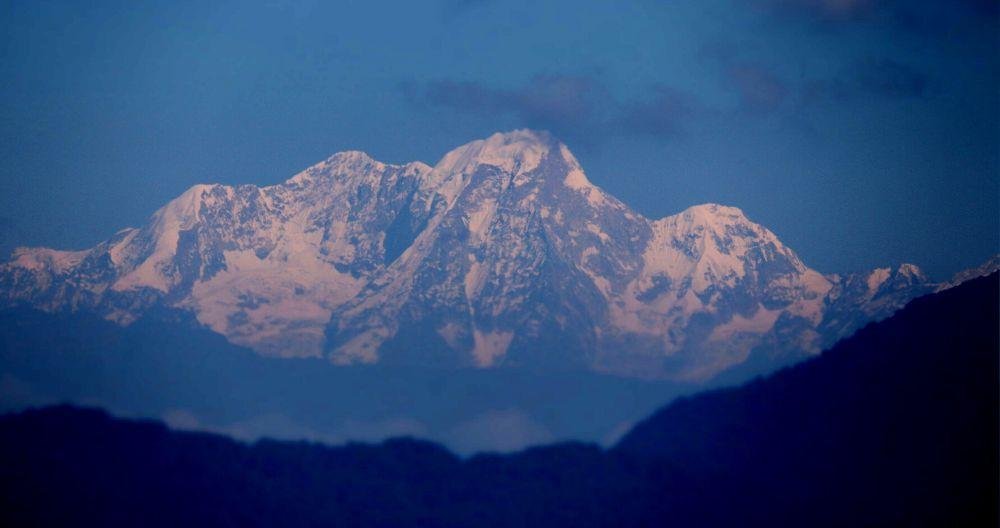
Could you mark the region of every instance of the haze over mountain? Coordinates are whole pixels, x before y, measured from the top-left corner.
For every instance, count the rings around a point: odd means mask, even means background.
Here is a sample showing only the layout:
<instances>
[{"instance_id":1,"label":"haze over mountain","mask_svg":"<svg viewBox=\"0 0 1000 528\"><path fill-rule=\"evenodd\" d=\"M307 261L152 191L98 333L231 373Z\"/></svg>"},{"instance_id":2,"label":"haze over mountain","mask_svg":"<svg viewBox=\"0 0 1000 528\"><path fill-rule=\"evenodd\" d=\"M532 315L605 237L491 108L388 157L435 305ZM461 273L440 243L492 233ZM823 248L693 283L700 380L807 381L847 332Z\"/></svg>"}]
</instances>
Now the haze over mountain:
<instances>
[{"instance_id":1,"label":"haze over mountain","mask_svg":"<svg viewBox=\"0 0 1000 528\"><path fill-rule=\"evenodd\" d=\"M997 273L914 301L886 321L870 325L816 358L738 388L714 391L672 403L633 429L612 450L575 442L543 446L504 456L486 453L463 459L432 443L399 438L376 445L323 446L315 444L267 441L245 444L215 435L173 432L159 423L124 421L92 409L53 407L0 417L0 519L7 525L137 526L220 525L259 526L646 526L928 526L996 526L998 493L998 334Z\"/></svg>"},{"instance_id":2,"label":"haze over mountain","mask_svg":"<svg viewBox=\"0 0 1000 528\"><path fill-rule=\"evenodd\" d=\"M126 325L155 308L167 307L192 312L200 324L262 354L286 357L324 356L339 364L451 365L487 367L580 368L629 376L701 380L754 363L762 371L818 352L872 320L886 317L915 296L941 288L911 264L848 275L826 275L808 267L768 229L749 220L738 208L706 203L658 220L647 219L589 182L569 148L544 132L520 130L475 141L451 151L434 167L418 162L401 165L383 164L360 152L341 152L274 187L196 185L155 213L145 227L125 229L90 250L70 252L44 248L20 248L0 269L0 307L24 305L49 311L87 311Z\"/></svg>"}]
</instances>

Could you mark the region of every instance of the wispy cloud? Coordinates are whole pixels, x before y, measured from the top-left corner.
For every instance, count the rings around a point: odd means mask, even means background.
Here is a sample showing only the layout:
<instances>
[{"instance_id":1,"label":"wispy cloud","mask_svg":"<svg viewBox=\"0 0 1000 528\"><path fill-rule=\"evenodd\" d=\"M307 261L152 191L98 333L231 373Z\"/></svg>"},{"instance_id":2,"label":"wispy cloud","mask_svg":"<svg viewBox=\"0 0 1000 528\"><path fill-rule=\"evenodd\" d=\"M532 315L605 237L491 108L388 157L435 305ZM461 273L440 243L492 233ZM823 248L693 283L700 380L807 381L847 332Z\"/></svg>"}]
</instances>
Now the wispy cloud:
<instances>
[{"instance_id":1,"label":"wispy cloud","mask_svg":"<svg viewBox=\"0 0 1000 528\"><path fill-rule=\"evenodd\" d=\"M770 114L782 108L788 100L794 98L798 86L786 79L773 67L765 63L747 60L741 56L737 47L726 41L713 41L703 46L699 53L700 57L706 64L715 65L723 88L736 96L737 102L736 114L764 115Z\"/></svg>"},{"instance_id":2,"label":"wispy cloud","mask_svg":"<svg viewBox=\"0 0 1000 528\"><path fill-rule=\"evenodd\" d=\"M479 82L442 80L421 84L410 83L401 85L404 95L414 104L437 108L446 108L463 114L494 118L501 116L511 116L522 126L549 130L563 137L583 137L594 140L615 132L630 135L674 136L682 131L686 121L692 117L699 105L696 97L666 85L657 85L650 88L648 97L623 102L616 99L598 78L590 76L560 75L536 75L522 86L511 88L497 88Z\"/></svg>"},{"instance_id":3,"label":"wispy cloud","mask_svg":"<svg viewBox=\"0 0 1000 528\"><path fill-rule=\"evenodd\" d=\"M604 87L593 78L582 76L556 75L537 75L523 86L511 89L491 87L479 82L444 80L431 82L421 86L404 85L405 92L412 101L432 106L449 108L459 112L489 116L503 114L512 115L525 126L562 132L583 128L589 128L598 118L597 114L612 104L610 97Z\"/></svg>"},{"instance_id":4,"label":"wispy cloud","mask_svg":"<svg viewBox=\"0 0 1000 528\"><path fill-rule=\"evenodd\" d=\"M412 437L429 438L429 431L425 424L417 420L403 417L369 421L348 420L322 430L311 427L280 413L273 413L257 415L233 422L219 423L207 421L190 410L176 408L165 411L160 418L171 428L179 430L201 431L227 435L243 441L252 442L264 438L283 440L303 440L326 443L331 445L354 441L376 442L395 437Z\"/></svg>"},{"instance_id":5,"label":"wispy cloud","mask_svg":"<svg viewBox=\"0 0 1000 528\"><path fill-rule=\"evenodd\" d=\"M457 426L445 436L451 439L449 443L458 453L465 454L487 451L496 452L511 452L531 446L552 442L555 438L546 427L521 410L512 408L485 412Z\"/></svg>"}]
</instances>

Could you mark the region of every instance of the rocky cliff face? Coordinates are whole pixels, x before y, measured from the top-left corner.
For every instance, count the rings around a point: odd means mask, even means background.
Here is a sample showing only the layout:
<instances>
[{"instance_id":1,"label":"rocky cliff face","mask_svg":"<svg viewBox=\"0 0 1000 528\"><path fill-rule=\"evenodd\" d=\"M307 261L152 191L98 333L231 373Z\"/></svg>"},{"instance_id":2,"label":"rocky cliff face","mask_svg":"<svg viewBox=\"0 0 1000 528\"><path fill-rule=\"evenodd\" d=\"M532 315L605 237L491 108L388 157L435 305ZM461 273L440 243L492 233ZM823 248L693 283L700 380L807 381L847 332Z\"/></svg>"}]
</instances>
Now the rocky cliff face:
<instances>
[{"instance_id":1,"label":"rocky cliff face","mask_svg":"<svg viewBox=\"0 0 1000 528\"><path fill-rule=\"evenodd\" d=\"M824 275L807 267L767 229L749 220L739 209L707 203L659 220L646 219L590 183L568 148L543 132L517 131L470 143L449 153L433 168L423 164L387 165L358 152L339 153L276 186L197 185L155 213L145 228L124 230L89 251L66 252L42 248L20 249L0 269L0 304L25 304L49 310L89 310L126 325L157 305L192 311L200 322L237 343L273 356L328 356L337 363L367 363L584 368L631 376L706 379L746 361L752 352L779 359L814 353L869 321L886 317L913 297L937 288L913 265L846 276Z\"/></svg>"}]
</instances>

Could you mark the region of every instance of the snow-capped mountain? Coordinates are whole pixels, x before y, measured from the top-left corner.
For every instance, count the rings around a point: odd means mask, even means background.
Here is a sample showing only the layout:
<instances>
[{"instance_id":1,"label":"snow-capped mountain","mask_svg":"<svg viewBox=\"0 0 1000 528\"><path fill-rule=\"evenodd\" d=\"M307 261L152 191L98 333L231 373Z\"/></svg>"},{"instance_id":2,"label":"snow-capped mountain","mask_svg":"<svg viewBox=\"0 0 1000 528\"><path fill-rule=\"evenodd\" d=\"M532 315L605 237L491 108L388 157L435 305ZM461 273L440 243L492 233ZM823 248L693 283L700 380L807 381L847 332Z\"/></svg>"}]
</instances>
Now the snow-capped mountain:
<instances>
[{"instance_id":1,"label":"snow-capped mountain","mask_svg":"<svg viewBox=\"0 0 1000 528\"><path fill-rule=\"evenodd\" d=\"M951 288L969 280L989 275L1000 269L1000 254L997 254L979 266L956 273L951 280L938 286L936 291L940 291L944 289Z\"/></svg>"},{"instance_id":2,"label":"snow-capped mountain","mask_svg":"<svg viewBox=\"0 0 1000 528\"><path fill-rule=\"evenodd\" d=\"M591 183L568 148L543 132L517 131L470 143L447 154L434 168L421 163L382 164L359 152L341 152L276 186L196 185L155 213L145 228L124 230L90 250L72 252L22 247L0 269L0 305L26 304L47 310L88 310L125 325L159 305L191 311L202 324L265 355L326 356L338 363L393 363L491 366L508 365L585 368L633 376L705 379L745 361L752 351L776 357L815 352L871 320L886 317L912 297L937 288L913 265L848 276L824 275L809 268L769 230L749 220L739 209L707 203L659 220L646 219Z\"/></svg>"},{"instance_id":3,"label":"snow-capped mountain","mask_svg":"<svg viewBox=\"0 0 1000 528\"><path fill-rule=\"evenodd\" d=\"M279 185L269 187L208 185L196 185L155 213L146 227L125 230L89 251L64 252L47 249L19 249L0 272L4 304L25 303L49 310L65 308L94 310L109 318L127 325L157 303L194 311L199 321L237 343L270 355L313 356L321 354L324 329L331 311L356 295L408 242L435 205L419 186L430 168L420 163L396 166L379 163L360 152L344 152L327 159Z\"/></svg>"}]
</instances>

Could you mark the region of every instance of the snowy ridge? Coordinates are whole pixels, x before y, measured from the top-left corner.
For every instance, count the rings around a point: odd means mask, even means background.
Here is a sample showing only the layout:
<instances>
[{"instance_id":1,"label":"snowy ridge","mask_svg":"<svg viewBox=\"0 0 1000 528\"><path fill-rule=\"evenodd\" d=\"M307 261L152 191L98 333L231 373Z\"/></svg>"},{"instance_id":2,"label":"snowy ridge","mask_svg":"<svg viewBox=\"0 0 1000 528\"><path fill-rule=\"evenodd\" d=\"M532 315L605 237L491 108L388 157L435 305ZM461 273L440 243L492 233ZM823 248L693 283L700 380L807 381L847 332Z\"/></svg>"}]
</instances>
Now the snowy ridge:
<instances>
[{"instance_id":1,"label":"snowy ridge","mask_svg":"<svg viewBox=\"0 0 1000 528\"><path fill-rule=\"evenodd\" d=\"M570 150L547 133L520 130L475 141L449 152L434 167L418 162L401 165L384 164L357 150L338 153L275 186L196 185L155 213L145 227L126 229L88 251L66 252L43 248L21 248L0 269L0 305L26 304L47 310L88 310L127 325L158 305L190 311L207 327L263 354L291 357L325 355L340 364L381 362L432 365L579 367L631 376L707 379L762 354L778 363L796 355L814 353L869 321L889 315L912 297L937 288L912 264L846 276L824 275L809 268L773 234L733 207L707 203L659 220L646 219L590 182Z\"/></svg>"},{"instance_id":2,"label":"snowy ridge","mask_svg":"<svg viewBox=\"0 0 1000 528\"><path fill-rule=\"evenodd\" d=\"M113 239L90 250L69 255L45 249L22 249L4 269L4 292L8 303L25 302L54 310L62 304L95 310L120 323L130 323L148 308L161 303L194 311L199 321L238 344L249 346L263 353L290 356L320 355L325 327L332 309L356 294L372 274L385 266L384 230L394 221L401 206L426 209L414 191L430 168L420 162L397 166L377 162L361 152L339 153L278 185L260 188L253 186L196 185L155 213L145 228L123 230ZM15 284L24 281L35 283L28 291ZM96 273L101 280L90 280Z\"/></svg>"}]
</instances>

